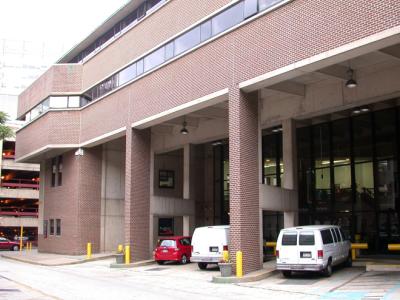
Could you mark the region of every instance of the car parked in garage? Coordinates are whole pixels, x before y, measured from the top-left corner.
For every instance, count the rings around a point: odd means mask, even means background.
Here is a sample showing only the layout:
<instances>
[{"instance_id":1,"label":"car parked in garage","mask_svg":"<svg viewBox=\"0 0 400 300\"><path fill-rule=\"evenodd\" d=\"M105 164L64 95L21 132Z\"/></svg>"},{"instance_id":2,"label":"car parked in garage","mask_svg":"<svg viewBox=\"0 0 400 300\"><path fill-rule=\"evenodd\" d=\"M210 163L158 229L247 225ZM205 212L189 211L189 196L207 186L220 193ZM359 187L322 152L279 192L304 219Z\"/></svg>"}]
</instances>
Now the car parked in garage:
<instances>
[{"instance_id":1,"label":"car parked in garage","mask_svg":"<svg viewBox=\"0 0 400 300\"><path fill-rule=\"evenodd\" d=\"M156 248L154 251L154 258L156 262L160 265L167 261L175 261L180 263L185 264L189 262L191 257L191 237L187 236L174 236L170 237L166 237L159 240Z\"/></svg>"},{"instance_id":2,"label":"car parked in garage","mask_svg":"<svg viewBox=\"0 0 400 300\"><path fill-rule=\"evenodd\" d=\"M9 239L2 237L0 237L0 249L3 250L9 250L18 251L19 249L19 242L14 242L9 240Z\"/></svg>"},{"instance_id":3,"label":"car parked in garage","mask_svg":"<svg viewBox=\"0 0 400 300\"><path fill-rule=\"evenodd\" d=\"M276 250L277 266L277 270L281 270L285 277L290 277L293 271L316 271L321 272L328 277L332 274L332 267L339 264L344 263L349 266L352 264L351 245L345 234L339 226L329 225L311 225L282 229L278 237Z\"/></svg>"}]
</instances>

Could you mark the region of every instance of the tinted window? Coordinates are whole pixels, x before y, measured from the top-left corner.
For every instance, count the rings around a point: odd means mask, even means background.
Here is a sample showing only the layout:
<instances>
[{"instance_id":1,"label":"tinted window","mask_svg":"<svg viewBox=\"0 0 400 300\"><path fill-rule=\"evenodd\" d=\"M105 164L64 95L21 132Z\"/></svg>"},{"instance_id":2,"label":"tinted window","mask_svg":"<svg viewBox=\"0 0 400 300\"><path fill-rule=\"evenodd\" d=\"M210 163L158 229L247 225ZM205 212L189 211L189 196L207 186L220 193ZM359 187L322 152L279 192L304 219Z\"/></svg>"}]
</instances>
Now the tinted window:
<instances>
[{"instance_id":1,"label":"tinted window","mask_svg":"<svg viewBox=\"0 0 400 300\"><path fill-rule=\"evenodd\" d=\"M200 43L200 27L197 27L179 37L175 40L175 55L178 55L183 52L191 48Z\"/></svg>"},{"instance_id":2,"label":"tinted window","mask_svg":"<svg viewBox=\"0 0 400 300\"><path fill-rule=\"evenodd\" d=\"M346 236L346 235L341 228L339 230L341 234L343 240L348 240L348 236Z\"/></svg>"},{"instance_id":3,"label":"tinted window","mask_svg":"<svg viewBox=\"0 0 400 300\"><path fill-rule=\"evenodd\" d=\"M145 72L157 66L162 64L165 60L165 51L164 47L162 47L150 54L144 58L144 70Z\"/></svg>"},{"instance_id":4,"label":"tinted window","mask_svg":"<svg viewBox=\"0 0 400 300\"><path fill-rule=\"evenodd\" d=\"M230 8L216 16L212 19L212 31L213 35L215 35L228 29L232 27L241 22L244 18L243 11L244 13L243 6L243 2L241 2L236 5Z\"/></svg>"},{"instance_id":5,"label":"tinted window","mask_svg":"<svg viewBox=\"0 0 400 300\"><path fill-rule=\"evenodd\" d=\"M335 243L338 242L338 238L336 233L332 228L331 230L333 237Z\"/></svg>"},{"instance_id":6,"label":"tinted window","mask_svg":"<svg viewBox=\"0 0 400 300\"><path fill-rule=\"evenodd\" d=\"M204 41L210 38L212 34L211 31L211 21L208 21L202 24L201 25L201 41Z\"/></svg>"},{"instance_id":7,"label":"tinted window","mask_svg":"<svg viewBox=\"0 0 400 300\"><path fill-rule=\"evenodd\" d=\"M297 245L297 233L284 233L282 239L282 245L288 246Z\"/></svg>"},{"instance_id":8,"label":"tinted window","mask_svg":"<svg viewBox=\"0 0 400 300\"><path fill-rule=\"evenodd\" d=\"M300 233L299 240L299 245L315 245L315 240L314 233L310 232L303 232L305 233Z\"/></svg>"},{"instance_id":9,"label":"tinted window","mask_svg":"<svg viewBox=\"0 0 400 300\"><path fill-rule=\"evenodd\" d=\"M323 243L324 244L329 244L333 243L333 238L330 230L328 229L324 229L326 230L321 230L321 235Z\"/></svg>"},{"instance_id":10,"label":"tinted window","mask_svg":"<svg viewBox=\"0 0 400 300\"><path fill-rule=\"evenodd\" d=\"M341 238L340 233L338 229L339 228L334 228L334 233L335 231L337 238L338 236L338 241L341 242L342 240L342 236Z\"/></svg>"},{"instance_id":11,"label":"tinted window","mask_svg":"<svg viewBox=\"0 0 400 300\"><path fill-rule=\"evenodd\" d=\"M160 242L160 246L165 247L176 247L176 241L174 240L163 240Z\"/></svg>"},{"instance_id":12,"label":"tinted window","mask_svg":"<svg viewBox=\"0 0 400 300\"><path fill-rule=\"evenodd\" d=\"M190 244L190 239L186 238L185 238L181 240L180 241L183 246L190 246L191 242Z\"/></svg>"},{"instance_id":13,"label":"tinted window","mask_svg":"<svg viewBox=\"0 0 400 300\"><path fill-rule=\"evenodd\" d=\"M244 17L246 18L251 16L257 13L257 1L259 0L245 0L244 3Z\"/></svg>"}]
</instances>

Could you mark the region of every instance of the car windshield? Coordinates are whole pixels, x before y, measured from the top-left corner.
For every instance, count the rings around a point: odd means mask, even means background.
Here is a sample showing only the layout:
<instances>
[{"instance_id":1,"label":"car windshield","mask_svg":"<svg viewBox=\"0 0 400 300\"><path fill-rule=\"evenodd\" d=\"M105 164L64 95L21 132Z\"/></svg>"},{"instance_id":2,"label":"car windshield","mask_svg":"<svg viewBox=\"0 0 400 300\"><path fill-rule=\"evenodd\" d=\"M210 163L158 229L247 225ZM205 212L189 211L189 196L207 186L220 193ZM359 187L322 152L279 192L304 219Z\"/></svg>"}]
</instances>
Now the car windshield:
<instances>
[{"instance_id":1,"label":"car windshield","mask_svg":"<svg viewBox=\"0 0 400 300\"><path fill-rule=\"evenodd\" d=\"M160 242L160 246L163 247L176 247L176 241L174 240L161 240Z\"/></svg>"}]
</instances>

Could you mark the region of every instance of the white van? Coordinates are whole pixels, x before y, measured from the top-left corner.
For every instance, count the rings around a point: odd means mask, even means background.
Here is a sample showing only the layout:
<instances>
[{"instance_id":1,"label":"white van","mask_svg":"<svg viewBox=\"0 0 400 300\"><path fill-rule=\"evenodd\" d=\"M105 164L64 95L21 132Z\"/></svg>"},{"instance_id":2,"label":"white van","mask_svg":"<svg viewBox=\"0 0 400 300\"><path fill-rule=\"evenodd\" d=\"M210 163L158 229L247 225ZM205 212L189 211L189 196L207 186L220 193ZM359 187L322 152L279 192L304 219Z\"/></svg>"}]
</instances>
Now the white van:
<instances>
[{"instance_id":1,"label":"white van","mask_svg":"<svg viewBox=\"0 0 400 300\"><path fill-rule=\"evenodd\" d=\"M312 225L282 229L278 237L276 250L277 266L277 270L281 270L285 277L290 277L292 271L321 271L324 275L329 276L332 274L332 266L344 263L348 266L352 266L351 248L351 244L340 227L331 225Z\"/></svg>"},{"instance_id":2,"label":"white van","mask_svg":"<svg viewBox=\"0 0 400 300\"><path fill-rule=\"evenodd\" d=\"M200 269L206 269L208 264L217 264L221 260L223 251L228 250L229 232L229 226L208 226L206 227L202 227L196 228L193 234L191 243L192 247L191 262L197 262Z\"/></svg>"}]
</instances>

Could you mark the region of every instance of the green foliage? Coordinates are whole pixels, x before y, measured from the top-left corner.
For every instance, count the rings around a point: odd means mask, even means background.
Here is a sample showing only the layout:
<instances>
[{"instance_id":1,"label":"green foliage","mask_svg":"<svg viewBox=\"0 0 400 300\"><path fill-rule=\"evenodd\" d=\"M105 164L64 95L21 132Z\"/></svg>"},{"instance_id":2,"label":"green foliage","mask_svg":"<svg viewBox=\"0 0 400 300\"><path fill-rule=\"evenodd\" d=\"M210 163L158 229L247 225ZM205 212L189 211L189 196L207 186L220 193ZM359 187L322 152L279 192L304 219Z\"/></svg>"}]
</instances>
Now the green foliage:
<instances>
[{"instance_id":1,"label":"green foliage","mask_svg":"<svg viewBox=\"0 0 400 300\"><path fill-rule=\"evenodd\" d=\"M8 114L4 112L0 111L0 140L7 138L13 137L14 135L14 134L13 130L9 127L5 125L5 124L8 119Z\"/></svg>"}]
</instances>

